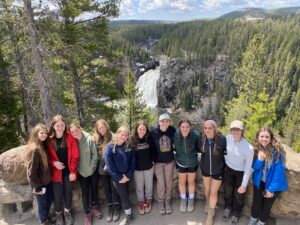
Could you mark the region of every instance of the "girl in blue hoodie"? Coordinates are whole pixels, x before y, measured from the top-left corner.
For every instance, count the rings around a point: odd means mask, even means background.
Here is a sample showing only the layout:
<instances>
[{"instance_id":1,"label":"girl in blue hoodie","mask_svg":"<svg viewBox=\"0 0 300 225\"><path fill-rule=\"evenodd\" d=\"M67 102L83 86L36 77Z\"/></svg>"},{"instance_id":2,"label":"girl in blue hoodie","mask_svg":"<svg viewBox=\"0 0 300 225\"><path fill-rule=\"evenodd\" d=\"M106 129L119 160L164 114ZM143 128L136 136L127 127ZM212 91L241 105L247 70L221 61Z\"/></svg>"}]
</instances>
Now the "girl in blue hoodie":
<instances>
[{"instance_id":1,"label":"girl in blue hoodie","mask_svg":"<svg viewBox=\"0 0 300 225\"><path fill-rule=\"evenodd\" d=\"M253 169L252 179L253 183L253 203L251 211L251 217L249 221L248 225L264 225L269 215L274 202L279 193L288 189L285 171L285 155L284 150L282 146L275 136L271 129L263 127L258 131L256 135L256 139L254 145L254 159L252 167Z\"/></svg>"},{"instance_id":2,"label":"girl in blue hoodie","mask_svg":"<svg viewBox=\"0 0 300 225\"><path fill-rule=\"evenodd\" d=\"M107 147L105 153L105 159L108 170L112 178L117 191L121 199L122 205L126 215L125 219L119 225L125 225L130 224L133 220L133 216L131 208L131 204L129 198L129 181L133 178L135 167L135 155L134 150L128 141L129 133L129 129L126 127L120 127L117 131L112 142Z\"/></svg>"}]
</instances>

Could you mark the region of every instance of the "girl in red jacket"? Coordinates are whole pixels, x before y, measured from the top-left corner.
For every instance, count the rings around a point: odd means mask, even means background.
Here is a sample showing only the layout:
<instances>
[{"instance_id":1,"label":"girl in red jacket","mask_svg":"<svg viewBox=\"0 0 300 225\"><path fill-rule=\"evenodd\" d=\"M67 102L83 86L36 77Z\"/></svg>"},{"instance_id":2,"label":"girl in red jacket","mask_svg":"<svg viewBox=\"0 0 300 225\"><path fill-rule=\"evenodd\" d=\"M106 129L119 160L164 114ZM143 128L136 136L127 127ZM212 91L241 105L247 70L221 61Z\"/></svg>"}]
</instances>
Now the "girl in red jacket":
<instances>
[{"instance_id":1,"label":"girl in red jacket","mask_svg":"<svg viewBox=\"0 0 300 225\"><path fill-rule=\"evenodd\" d=\"M50 164L52 171L52 184L53 190L54 204L56 212L56 225L63 225L62 202L64 202L64 208L65 225L72 225L74 222L70 212L72 201L72 182L76 180L77 169L79 158L79 152L76 139L67 131L66 123L61 115L57 115L53 117L49 131L49 139L48 146L50 158Z\"/></svg>"}]
</instances>

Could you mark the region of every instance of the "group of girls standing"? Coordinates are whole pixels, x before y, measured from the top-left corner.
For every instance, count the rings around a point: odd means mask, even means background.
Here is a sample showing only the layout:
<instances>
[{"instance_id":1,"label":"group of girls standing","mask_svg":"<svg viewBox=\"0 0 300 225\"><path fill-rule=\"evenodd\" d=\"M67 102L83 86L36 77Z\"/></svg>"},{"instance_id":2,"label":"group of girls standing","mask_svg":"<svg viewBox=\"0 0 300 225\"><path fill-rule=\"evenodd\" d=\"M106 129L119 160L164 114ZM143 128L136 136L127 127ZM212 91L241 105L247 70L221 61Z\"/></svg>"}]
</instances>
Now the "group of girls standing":
<instances>
[{"instance_id":1,"label":"group of girls standing","mask_svg":"<svg viewBox=\"0 0 300 225\"><path fill-rule=\"evenodd\" d=\"M168 114L162 114L159 118L158 124L150 129L144 121L138 121L130 138L130 130L124 126L119 127L114 135L110 130L109 124L103 119L96 121L93 137L84 131L78 123L71 123L69 132L63 119L60 115L54 116L48 133L46 126L39 124L33 128L26 148L24 157L27 164L28 178L33 187L33 192L37 199L40 224L49 224L49 209L53 200L55 208L56 220L57 225L71 225L74 221L71 213L72 193L73 182L78 179L81 187L83 208L85 213L84 224L88 225L92 224L92 217L99 219L103 216L99 208L98 189L99 176L103 185L108 211L107 209L106 222L119 221L122 206L126 216L119 225L129 225L134 219L129 194L129 187L130 181L134 180L138 204L138 212L142 215L151 211L153 202L153 178L156 177L156 183L158 210L161 215L172 213L171 200L175 167L178 173L178 186L181 200L180 205L180 212L192 212L194 208L196 187L196 176L199 164L202 173L204 193L206 198L204 210L207 214L205 225L212 225L218 198L218 191L223 181L224 187L225 208L222 221L229 222L233 225L237 224L244 204L247 185L252 173L253 189L253 203L249 225L261 225L265 224L275 199L281 191L287 190L287 184L285 174L285 155L282 146L270 128L261 128L257 133L253 148L244 137L244 127L242 121L234 120L230 125L230 133L226 137L218 132L216 121L206 120L203 125L203 134L199 136L192 128L189 120L180 121L177 132L174 127L170 125L171 120ZM197 162L200 154L200 163Z\"/></svg>"}]
</instances>

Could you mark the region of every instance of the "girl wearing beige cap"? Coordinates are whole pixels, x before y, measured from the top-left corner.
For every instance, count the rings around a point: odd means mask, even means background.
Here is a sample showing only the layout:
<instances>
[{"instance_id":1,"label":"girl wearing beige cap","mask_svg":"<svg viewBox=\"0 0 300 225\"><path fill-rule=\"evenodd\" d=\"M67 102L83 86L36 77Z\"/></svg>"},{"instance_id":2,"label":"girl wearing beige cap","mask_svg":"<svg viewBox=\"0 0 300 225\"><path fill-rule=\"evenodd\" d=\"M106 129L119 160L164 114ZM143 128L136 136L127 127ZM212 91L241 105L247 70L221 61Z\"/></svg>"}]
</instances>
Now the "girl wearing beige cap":
<instances>
[{"instance_id":1,"label":"girl wearing beige cap","mask_svg":"<svg viewBox=\"0 0 300 225\"><path fill-rule=\"evenodd\" d=\"M230 134L226 136L227 148L227 154L225 158L224 188L225 210L224 209L223 221L227 222L232 214L231 220L231 224L234 225L238 224L238 220L240 216L245 200L245 195L246 189L251 173L251 169L253 158L253 148L251 144L244 138L244 127L242 122L238 120L233 120L230 125Z\"/></svg>"}]
</instances>

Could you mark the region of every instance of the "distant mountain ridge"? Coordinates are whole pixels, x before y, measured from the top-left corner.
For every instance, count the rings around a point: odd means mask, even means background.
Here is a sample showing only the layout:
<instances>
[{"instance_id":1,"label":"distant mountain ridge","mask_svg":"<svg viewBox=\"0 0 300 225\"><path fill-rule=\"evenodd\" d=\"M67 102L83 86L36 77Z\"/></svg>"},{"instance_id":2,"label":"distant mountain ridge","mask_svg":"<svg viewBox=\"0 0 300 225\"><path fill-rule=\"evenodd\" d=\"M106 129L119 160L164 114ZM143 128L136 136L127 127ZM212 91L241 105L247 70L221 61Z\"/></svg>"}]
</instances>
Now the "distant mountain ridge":
<instances>
[{"instance_id":1,"label":"distant mountain ridge","mask_svg":"<svg viewBox=\"0 0 300 225\"><path fill-rule=\"evenodd\" d=\"M176 21L159 20L136 20L132 19L134 20L114 20L110 22L111 26L115 26L128 25L146 25L161 24L176 23Z\"/></svg>"},{"instance_id":2,"label":"distant mountain ridge","mask_svg":"<svg viewBox=\"0 0 300 225\"><path fill-rule=\"evenodd\" d=\"M225 14L219 17L219 19L232 19L245 17L264 18L270 17L273 16L291 16L300 13L300 7L287 7L285 8L268 9L258 8L247 8L240 10L233 11Z\"/></svg>"}]
</instances>

